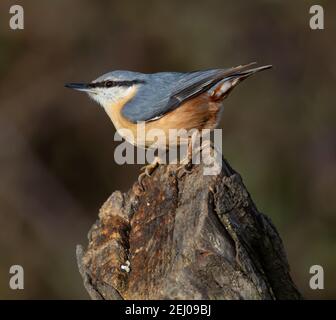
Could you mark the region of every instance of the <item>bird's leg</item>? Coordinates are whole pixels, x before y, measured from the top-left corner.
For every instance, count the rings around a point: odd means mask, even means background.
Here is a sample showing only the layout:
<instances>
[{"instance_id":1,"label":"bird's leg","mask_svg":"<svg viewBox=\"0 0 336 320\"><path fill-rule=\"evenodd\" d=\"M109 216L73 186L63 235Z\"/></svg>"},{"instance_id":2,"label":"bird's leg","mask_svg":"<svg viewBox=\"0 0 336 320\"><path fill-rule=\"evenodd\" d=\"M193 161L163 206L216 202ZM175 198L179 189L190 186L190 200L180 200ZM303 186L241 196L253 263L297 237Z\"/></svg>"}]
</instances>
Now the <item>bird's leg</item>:
<instances>
[{"instance_id":1,"label":"bird's leg","mask_svg":"<svg viewBox=\"0 0 336 320\"><path fill-rule=\"evenodd\" d=\"M216 143L209 139L207 139L203 141L201 146L198 151L198 152L202 153L201 154L203 169L203 173L206 175L217 175L221 172L222 168L222 164L223 158L222 149L221 145L216 145Z\"/></svg>"},{"instance_id":2,"label":"bird's leg","mask_svg":"<svg viewBox=\"0 0 336 320\"><path fill-rule=\"evenodd\" d=\"M195 150L195 154L200 153L202 154L202 158L203 160L205 156L209 156L211 151L214 152L219 152L217 153L221 154L221 151L217 149L213 141L209 140L204 140L200 146ZM204 153L206 149L207 153L204 154Z\"/></svg>"},{"instance_id":3,"label":"bird's leg","mask_svg":"<svg viewBox=\"0 0 336 320\"><path fill-rule=\"evenodd\" d=\"M212 150L210 149L215 150L215 146L213 142L214 141L208 140L204 140L206 141L203 141L201 145L195 150L195 154L200 153L204 152L202 151L204 150L210 148L208 149Z\"/></svg>"},{"instance_id":4,"label":"bird's leg","mask_svg":"<svg viewBox=\"0 0 336 320\"><path fill-rule=\"evenodd\" d=\"M197 161L197 157L196 157L199 153L199 159L202 158L202 162L207 166L211 162L212 165L215 157L216 159L217 155L215 154L220 155L222 154L221 150L219 150L211 139L206 139L201 141L203 142L195 148L192 149L192 153L191 150L190 145L188 145L188 153L187 157L183 160L185 162L187 158L187 163L178 167L177 171L183 170L179 175L180 177L184 175L186 173L190 173L190 167L192 164L193 160Z\"/></svg>"},{"instance_id":5,"label":"bird's leg","mask_svg":"<svg viewBox=\"0 0 336 320\"><path fill-rule=\"evenodd\" d=\"M185 174L183 173L190 173L191 171L193 155L193 139L194 133L193 136L188 138L188 142L187 151L186 157L181 160L180 161L180 165L177 169L177 170L175 171L180 172L181 169L183 169L182 174L179 175L181 176Z\"/></svg>"},{"instance_id":6,"label":"bird's leg","mask_svg":"<svg viewBox=\"0 0 336 320\"><path fill-rule=\"evenodd\" d=\"M142 183L144 178L147 177L151 177L152 173L153 173L160 163L160 159L159 157L155 157L153 162L141 168L140 170L143 171L138 177L138 182L141 188L144 189L143 183Z\"/></svg>"}]
</instances>

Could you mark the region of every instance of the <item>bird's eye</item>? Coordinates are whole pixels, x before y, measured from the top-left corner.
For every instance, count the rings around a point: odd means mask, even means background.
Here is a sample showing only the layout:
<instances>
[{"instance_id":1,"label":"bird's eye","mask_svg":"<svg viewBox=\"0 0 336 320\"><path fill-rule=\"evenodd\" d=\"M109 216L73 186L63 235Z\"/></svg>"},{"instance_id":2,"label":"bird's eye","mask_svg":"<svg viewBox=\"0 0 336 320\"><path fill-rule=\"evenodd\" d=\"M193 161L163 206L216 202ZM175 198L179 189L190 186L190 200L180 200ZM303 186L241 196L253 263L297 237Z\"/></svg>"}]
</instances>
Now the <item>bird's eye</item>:
<instances>
[{"instance_id":1,"label":"bird's eye","mask_svg":"<svg viewBox=\"0 0 336 320\"><path fill-rule=\"evenodd\" d=\"M113 85L113 81L106 81L105 84L106 87L112 87Z\"/></svg>"}]
</instances>

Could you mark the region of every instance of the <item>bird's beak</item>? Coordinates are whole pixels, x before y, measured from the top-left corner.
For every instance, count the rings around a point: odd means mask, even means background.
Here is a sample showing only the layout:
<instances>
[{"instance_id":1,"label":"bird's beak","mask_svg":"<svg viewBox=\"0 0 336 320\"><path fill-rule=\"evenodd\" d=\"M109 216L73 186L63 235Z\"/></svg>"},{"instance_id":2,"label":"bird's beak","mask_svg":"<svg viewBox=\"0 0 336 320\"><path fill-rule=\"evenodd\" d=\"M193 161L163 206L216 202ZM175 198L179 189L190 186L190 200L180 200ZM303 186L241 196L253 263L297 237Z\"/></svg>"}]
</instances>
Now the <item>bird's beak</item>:
<instances>
[{"instance_id":1,"label":"bird's beak","mask_svg":"<svg viewBox=\"0 0 336 320\"><path fill-rule=\"evenodd\" d=\"M74 90L87 92L92 91L92 87L87 83L66 83L65 86L67 88L74 89Z\"/></svg>"}]
</instances>

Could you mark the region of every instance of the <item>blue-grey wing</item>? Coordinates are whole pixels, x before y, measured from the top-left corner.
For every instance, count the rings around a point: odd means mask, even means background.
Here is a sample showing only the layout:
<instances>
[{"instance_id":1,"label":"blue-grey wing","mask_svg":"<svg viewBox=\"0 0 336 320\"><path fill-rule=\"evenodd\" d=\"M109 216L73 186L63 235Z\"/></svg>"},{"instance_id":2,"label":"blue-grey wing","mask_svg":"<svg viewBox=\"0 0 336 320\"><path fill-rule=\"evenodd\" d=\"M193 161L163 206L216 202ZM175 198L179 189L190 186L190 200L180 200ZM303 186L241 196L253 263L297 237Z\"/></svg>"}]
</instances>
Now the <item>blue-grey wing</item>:
<instances>
[{"instance_id":1,"label":"blue-grey wing","mask_svg":"<svg viewBox=\"0 0 336 320\"><path fill-rule=\"evenodd\" d=\"M165 72L148 75L148 79L145 84L141 85L135 97L129 102L125 106L122 110L122 114L127 118L133 122L142 121L150 121L158 118L175 109L184 102L208 90L217 83L227 77L231 76L236 72L240 71L243 67L238 67L230 69L215 69L185 73L175 73Z\"/></svg>"},{"instance_id":2,"label":"blue-grey wing","mask_svg":"<svg viewBox=\"0 0 336 320\"><path fill-rule=\"evenodd\" d=\"M172 92L166 107L169 110L173 109L177 107L182 103L202 93L207 91L217 83L225 78L227 74L227 70L219 69L211 70L190 73L180 82L178 87Z\"/></svg>"},{"instance_id":3,"label":"blue-grey wing","mask_svg":"<svg viewBox=\"0 0 336 320\"><path fill-rule=\"evenodd\" d=\"M148 74L144 83L140 85L135 97L124 106L121 113L128 119L133 122L142 121L148 121L159 116L164 113L172 91L175 86L184 75L181 73L158 73L154 74Z\"/></svg>"}]
</instances>

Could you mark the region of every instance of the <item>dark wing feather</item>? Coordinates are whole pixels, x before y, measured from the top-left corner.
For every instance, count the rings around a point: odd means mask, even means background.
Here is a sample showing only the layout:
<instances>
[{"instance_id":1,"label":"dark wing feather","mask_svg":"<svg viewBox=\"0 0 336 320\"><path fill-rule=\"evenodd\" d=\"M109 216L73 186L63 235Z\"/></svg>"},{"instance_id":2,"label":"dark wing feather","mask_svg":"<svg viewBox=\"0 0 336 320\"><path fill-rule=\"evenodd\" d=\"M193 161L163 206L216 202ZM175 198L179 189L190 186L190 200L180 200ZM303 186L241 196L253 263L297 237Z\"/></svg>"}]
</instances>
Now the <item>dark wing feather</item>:
<instances>
[{"instance_id":1,"label":"dark wing feather","mask_svg":"<svg viewBox=\"0 0 336 320\"><path fill-rule=\"evenodd\" d=\"M190 73L191 77L190 80L186 81L185 86L181 87L175 92L173 92L168 102L167 108L172 109L178 107L182 103L198 95L207 91L217 83L221 81L225 78L233 75L252 65L253 64L247 64L249 65L235 67L230 69L219 69L215 70L201 71Z\"/></svg>"}]
</instances>

